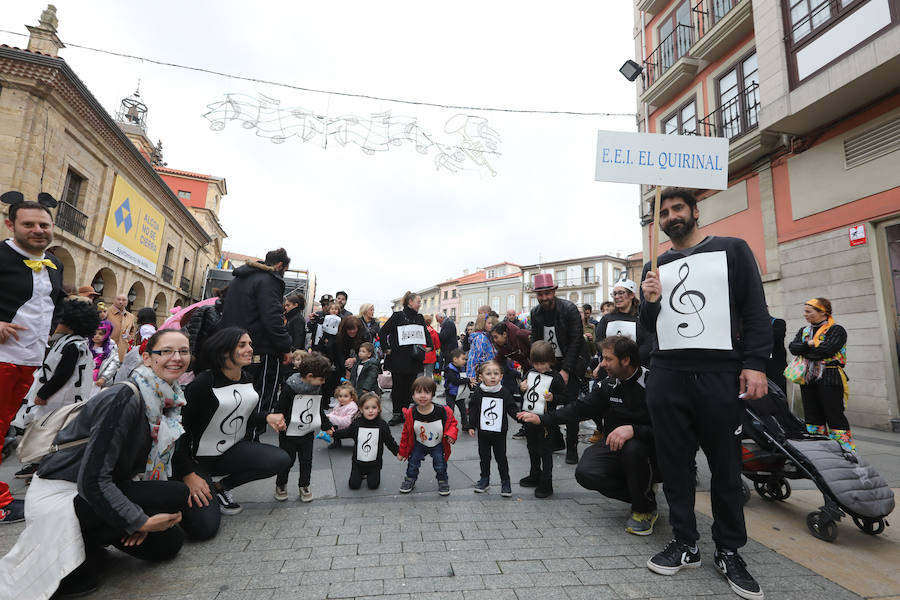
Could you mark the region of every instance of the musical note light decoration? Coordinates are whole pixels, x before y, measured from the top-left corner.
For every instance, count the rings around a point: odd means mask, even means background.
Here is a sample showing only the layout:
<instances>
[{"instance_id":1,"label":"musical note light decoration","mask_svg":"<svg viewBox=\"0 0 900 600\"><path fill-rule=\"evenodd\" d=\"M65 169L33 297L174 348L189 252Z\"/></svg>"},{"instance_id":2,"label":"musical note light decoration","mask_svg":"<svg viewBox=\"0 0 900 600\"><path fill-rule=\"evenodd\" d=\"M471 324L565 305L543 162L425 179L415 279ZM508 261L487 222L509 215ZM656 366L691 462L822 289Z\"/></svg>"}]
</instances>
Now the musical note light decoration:
<instances>
[{"instance_id":1,"label":"musical note light decoration","mask_svg":"<svg viewBox=\"0 0 900 600\"><path fill-rule=\"evenodd\" d=\"M282 108L280 100L259 94L257 99L249 95L228 93L224 99L207 105L208 111L201 116L208 120L213 131L222 131L230 124L240 124L242 128L255 131L255 135L278 145L292 138L304 142L317 142L325 149L331 141L343 146L356 145L367 155L388 151L393 147L413 146L418 153L432 157L436 170L443 169L453 173L465 170L485 170L493 176L498 175L486 156L499 157L500 136L484 118L460 113L452 116L445 122L443 130L447 137L439 140L419 124L416 117L394 115L389 111L373 113L367 118L351 115L328 116L298 106Z\"/></svg>"}]
</instances>

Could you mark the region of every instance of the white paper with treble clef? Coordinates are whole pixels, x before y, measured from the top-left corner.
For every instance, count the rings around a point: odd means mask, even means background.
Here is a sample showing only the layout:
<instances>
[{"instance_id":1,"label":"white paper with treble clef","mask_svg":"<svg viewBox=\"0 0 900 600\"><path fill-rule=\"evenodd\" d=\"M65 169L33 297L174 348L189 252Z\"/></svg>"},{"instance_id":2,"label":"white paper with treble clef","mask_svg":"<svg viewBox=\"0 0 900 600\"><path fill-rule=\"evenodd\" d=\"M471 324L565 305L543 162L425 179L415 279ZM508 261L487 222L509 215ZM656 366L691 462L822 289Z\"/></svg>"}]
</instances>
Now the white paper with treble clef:
<instances>
[{"instance_id":1,"label":"white paper with treble clef","mask_svg":"<svg viewBox=\"0 0 900 600\"><path fill-rule=\"evenodd\" d=\"M546 413L545 405L546 407L545 393L549 391L550 386L552 383L552 376L549 374L542 374L535 371L530 371L527 375L526 382L527 387L523 395L523 410L541 415Z\"/></svg>"},{"instance_id":2,"label":"white paper with treble clef","mask_svg":"<svg viewBox=\"0 0 900 600\"><path fill-rule=\"evenodd\" d=\"M430 422L426 422L415 420L413 424L415 440L427 447L434 447L441 443L443 435L443 423L439 420ZM443 410L443 407L436 406L434 410Z\"/></svg>"},{"instance_id":3,"label":"white paper with treble clef","mask_svg":"<svg viewBox=\"0 0 900 600\"><path fill-rule=\"evenodd\" d=\"M555 357L560 358L564 355L560 348L555 328L555 326L544 326L543 331L544 341L550 343L554 351Z\"/></svg>"},{"instance_id":4,"label":"white paper with treble clef","mask_svg":"<svg viewBox=\"0 0 900 600\"><path fill-rule=\"evenodd\" d=\"M258 396L250 382L212 389L214 395L218 401L218 406L206 428L201 435L197 449L197 456L219 456L243 439L250 414L257 408Z\"/></svg>"},{"instance_id":5,"label":"white paper with treble clef","mask_svg":"<svg viewBox=\"0 0 900 600\"><path fill-rule=\"evenodd\" d=\"M421 325L402 325L397 327L398 344L402 346L413 345L426 345L425 332L425 328Z\"/></svg>"},{"instance_id":6,"label":"white paper with treble clef","mask_svg":"<svg viewBox=\"0 0 900 600\"><path fill-rule=\"evenodd\" d=\"M371 462L377 460L380 431L378 428L368 428L360 427L357 434L356 455L356 459L360 462Z\"/></svg>"},{"instance_id":7,"label":"white paper with treble clef","mask_svg":"<svg viewBox=\"0 0 900 600\"><path fill-rule=\"evenodd\" d=\"M480 410L480 428L482 431L497 432L501 432L503 421L505 414L503 411L503 399L498 397L486 396L482 398Z\"/></svg>"},{"instance_id":8,"label":"white paper with treble clef","mask_svg":"<svg viewBox=\"0 0 900 600\"><path fill-rule=\"evenodd\" d=\"M321 427L321 417L320 413L321 395L307 395L297 394L294 398L292 406L290 421L286 431L286 435L291 436L302 436L310 433Z\"/></svg>"},{"instance_id":9,"label":"white paper with treble clef","mask_svg":"<svg viewBox=\"0 0 900 600\"><path fill-rule=\"evenodd\" d=\"M322 326L323 332L333 335L337 334L341 321L341 317L334 315L329 314L325 316Z\"/></svg>"},{"instance_id":10,"label":"white paper with treble clef","mask_svg":"<svg viewBox=\"0 0 900 600\"><path fill-rule=\"evenodd\" d=\"M656 327L660 350L695 349L728 350L733 349L732 342L727 257L725 251L699 253L659 266L660 280L663 292Z\"/></svg>"},{"instance_id":11,"label":"white paper with treble clef","mask_svg":"<svg viewBox=\"0 0 900 600\"><path fill-rule=\"evenodd\" d=\"M607 322L605 336L607 337L618 336L623 336L635 341L636 341L636 323L631 321L621 320Z\"/></svg>"}]
</instances>

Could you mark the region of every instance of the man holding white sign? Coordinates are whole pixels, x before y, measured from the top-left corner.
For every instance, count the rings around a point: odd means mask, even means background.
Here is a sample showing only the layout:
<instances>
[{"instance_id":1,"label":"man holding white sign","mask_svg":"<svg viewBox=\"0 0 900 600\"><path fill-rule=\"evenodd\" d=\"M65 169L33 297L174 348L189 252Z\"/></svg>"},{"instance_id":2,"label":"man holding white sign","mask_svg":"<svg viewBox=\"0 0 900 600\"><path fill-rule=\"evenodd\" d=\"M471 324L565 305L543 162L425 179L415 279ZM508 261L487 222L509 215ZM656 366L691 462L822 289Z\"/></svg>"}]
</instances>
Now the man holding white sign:
<instances>
[{"instance_id":1,"label":"man holding white sign","mask_svg":"<svg viewBox=\"0 0 900 600\"><path fill-rule=\"evenodd\" d=\"M745 598L763 598L762 591L737 552L747 539L743 513L741 473L741 416L744 399L759 398L767 392L765 369L772 342L763 288L756 261L747 243L740 239L702 235L697 226L699 212L695 196L687 190L673 189L662 194L658 205L659 226L671 239L673 248L660 256L658 273L645 263L642 281L640 314L643 325L658 336L658 349L653 352L647 386L647 402L653 422L656 448L675 539L646 563L653 572L671 576L681 569L701 566L694 508L696 451L699 445L706 455L712 475L711 498L714 521L711 533L716 545L715 564L737 594Z\"/></svg>"}]
</instances>

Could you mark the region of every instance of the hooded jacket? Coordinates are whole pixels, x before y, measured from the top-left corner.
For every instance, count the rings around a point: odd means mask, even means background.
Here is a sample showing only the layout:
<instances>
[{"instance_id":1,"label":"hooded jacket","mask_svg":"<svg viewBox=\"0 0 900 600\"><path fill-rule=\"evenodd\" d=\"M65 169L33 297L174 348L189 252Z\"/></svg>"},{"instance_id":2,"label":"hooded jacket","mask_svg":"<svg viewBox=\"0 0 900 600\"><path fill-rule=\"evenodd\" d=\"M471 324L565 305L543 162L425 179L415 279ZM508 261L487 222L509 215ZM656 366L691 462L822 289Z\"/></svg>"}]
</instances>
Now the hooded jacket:
<instances>
[{"instance_id":1,"label":"hooded jacket","mask_svg":"<svg viewBox=\"0 0 900 600\"><path fill-rule=\"evenodd\" d=\"M300 349L305 349L306 337L306 320L304 317L303 312L299 307L295 307L286 313L286 326L291 339L291 347L293 350Z\"/></svg>"},{"instance_id":2,"label":"hooded jacket","mask_svg":"<svg viewBox=\"0 0 900 600\"><path fill-rule=\"evenodd\" d=\"M506 360L511 360L520 364L526 373L531 367L530 358L530 351L531 345L530 332L526 329L520 328L509 321L505 321L507 329L507 340L504 345L496 347L496 356L501 359Z\"/></svg>"},{"instance_id":3,"label":"hooded jacket","mask_svg":"<svg viewBox=\"0 0 900 600\"><path fill-rule=\"evenodd\" d=\"M228 292L225 298L220 327L236 326L244 328L250 334L255 354L280 355L291 351L291 339L284 321L283 300L285 285L283 278L272 267L261 262L252 262L239 267L233 271L234 280L229 284Z\"/></svg>"}]
</instances>

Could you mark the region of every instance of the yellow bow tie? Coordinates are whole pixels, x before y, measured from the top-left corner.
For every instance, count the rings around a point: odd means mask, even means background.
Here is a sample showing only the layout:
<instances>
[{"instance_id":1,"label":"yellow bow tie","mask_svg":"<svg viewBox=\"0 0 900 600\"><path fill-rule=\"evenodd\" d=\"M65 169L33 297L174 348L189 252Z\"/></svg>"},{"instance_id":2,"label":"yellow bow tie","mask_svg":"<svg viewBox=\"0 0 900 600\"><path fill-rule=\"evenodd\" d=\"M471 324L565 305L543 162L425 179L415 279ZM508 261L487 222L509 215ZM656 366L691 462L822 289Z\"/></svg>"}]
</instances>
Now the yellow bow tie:
<instances>
[{"instance_id":1,"label":"yellow bow tie","mask_svg":"<svg viewBox=\"0 0 900 600\"><path fill-rule=\"evenodd\" d=\"M46 266L55 270L57 269L56 265L49 259L36 260L24 259L24 264L33 270L33 271L37 273L41 272L44 266Z\"/></svg>"}]
</instances>

